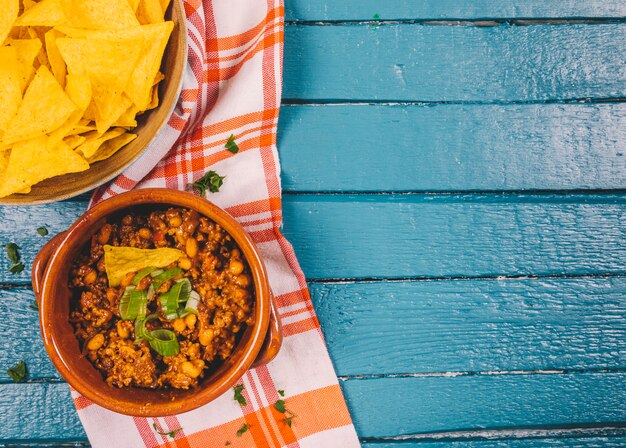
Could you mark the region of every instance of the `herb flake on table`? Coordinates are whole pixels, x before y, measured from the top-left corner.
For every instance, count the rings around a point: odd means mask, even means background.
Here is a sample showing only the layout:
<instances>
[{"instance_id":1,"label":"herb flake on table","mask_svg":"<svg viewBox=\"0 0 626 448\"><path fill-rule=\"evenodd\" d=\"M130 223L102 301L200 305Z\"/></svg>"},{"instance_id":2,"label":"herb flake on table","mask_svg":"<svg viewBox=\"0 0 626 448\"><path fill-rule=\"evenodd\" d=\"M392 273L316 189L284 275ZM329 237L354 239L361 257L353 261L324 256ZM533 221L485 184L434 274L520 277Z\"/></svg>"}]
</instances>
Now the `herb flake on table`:
<instances>
[{"instance_id":1,"label":"herb flake on table","mask_svg":"<svg viewBox=\"0 0 626 448\"><path fill-rule=\"evenodd\" d=\"M19 252L20 248L17 244L11 242L4 245L6 250L7 255L12 264L9 270L12 274L17 274L22 272L25 268L24 264L20 262L21 256Z\"/></svg>"},{"instance_id":2,"label":"herb flake on table","mask_svg":"<svg viewBox=\"0 0 626 448\"><path fill-rule=\"evenodd\" d=\"M235 137L234 134L231 134L228 140L225 145L226 149L233 154L235 154L239 152L239 148L235 141Z\"/></svg>"},{"instance_id":3,"label":"herb flake on table","mask_svg":"<svg viewBox=\"0 0 626 448\"><path fill-rule=\"evenodd\" d=\"M244 389L244 385L242 383L241 385L235 386L233 387L234 393L234 400L238 402L240 405L244 406L248 405L245 398L242 394L242 393Z\"/></svg>"},{"instance_id":4,"label":"herb flake on table","mask_svg":"<svg viewBox=\"0 0 626 448\"><path fill-rule=\"evenodd\" d=\"M284 397L285 393L284 390L279 390L277 391L280 396L283 397Z\"/></svg>"},{"instance_id":5,"label":"herb flake on table","mask_svg":"<svg viewBox=\"0 0 626 448\"><path fill-rule=\"evenodd\" d=\"M39 311L39 309L38 302L35 300L33 300L31 304L30 303L29 308L35 310L35 311Z\"/></svg>"},{"instance_id":6,"label":"herb flake on table","mask_svg":"<svg viewBox=\"0 0 626 448\"><path fill-rule=\"evenodd\" d=\"M39 235L43 237L43 236L47 236L49 233L48 229L44 226L37 228L36 230Z\"/></svg>"},{"instance_id":7,"label":"herb flake on table","mask_svg":"<svg viewBox=\"0 0 626 448\"><path fill-rule=\"evenodd\" d=\"M221 176L216 172L211 170L199 179L190 185L198 190L201 196L205 196L207 188L210 192L214 193L218 192L220 188L223 184L223 181L226 176Z\"/></svg>"},{"instance_id":8,"label":"herb flake on table","mask_svg":"<svg viewBox=\"0 0 626 448\"><path fill-rule=\"evenodd\" d=\"M27 367L25 361L20 361L6 371L11 378L15 383L22 381L26 377L27 371Z\"/></svg>"},{"instance_id":9,"label":"herb flake on table","mask_svg":"<svg viewBox=\"0 0 626 448\"><path fill-rule=\"evenodd\" d=\"M281 420L290 427L292 426L292 422L293 418L297 416L297 415L286 408L285 400L279 398L274 404L274 408L279 412L286 416ZM278 390L279 396L284 396L284 390Z\"/></svg>"},{"instance_id":10,"label":"herb flake on table","mask_svg":"<svg viewBox=\"0 0 626 448\"><path fill-rule=\"evenodd\" d=\"M237 431L237 436L240 437L251 427L246 423L244 423L242 427Z\"/></svg>"},{"instance_id":11,"label":"herb flake on table","mask_svg":"<svg viewBox=\"0 0 626 448\"><path fill-rule=\"evenodd\" d=\"M182 428L180 428L167 432L159 430L156 424L157 423L153 423L153 427L154 429L158 434L168 436L174 439L177 433L178 432L182 430Z\"/></svg>"}]
</instances>

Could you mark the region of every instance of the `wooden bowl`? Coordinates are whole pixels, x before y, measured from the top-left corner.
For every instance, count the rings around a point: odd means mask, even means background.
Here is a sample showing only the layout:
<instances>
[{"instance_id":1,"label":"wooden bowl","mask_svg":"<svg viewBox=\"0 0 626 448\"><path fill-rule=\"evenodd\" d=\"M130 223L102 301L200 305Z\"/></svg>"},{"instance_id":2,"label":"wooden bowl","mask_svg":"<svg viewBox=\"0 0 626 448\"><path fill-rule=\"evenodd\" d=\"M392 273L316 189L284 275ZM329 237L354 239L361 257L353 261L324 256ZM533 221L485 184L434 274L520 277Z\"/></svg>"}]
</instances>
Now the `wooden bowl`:
<instances>
[{"instance_id":1,"label":"wooden bowl","mask_svg":"<svg viewBox=\"0 0 626 448\"><path fill-rule=\"evenodd\" d=\"M159 86L160 105L156 108L148 111L137 117L137 127L131 131L139 136L108 159L93 164L88 170L78 173L72 173L47 179L33 186L31 192L27 194L14 194L0 199L0 204L9 205L30 205L50 202L70 198L95 188L109 181L119 174L139 157L166 124L176 104L181 91L183 74L187 58L186 32L185 16L181 0L173 0L166 14L166 20L174 21L174 27L164 54L161 70L166 76Z\"/></svg>"},{"instance_id":2,"label":"wooden bowl","mask_svg":"<svg viewBox=\"0 0 626 448\"><path fill-rule=\"evenodd\" d=\"M41 332L45 347L55 367L71 386L91 401L110 410L127 415L156 417L176 414L189 411L208 403L230 389L249 368L265 364L277 354L282 341L280 326L273 307L271 293L264 265L252 240L239 224L227 213L213 204L189 193L164 189L143 189L117 195L94 206L75 222L67 231L56 236L36 256L32 269L33 286L39 305ZM69 319L71 292L68 285L70 266L91 238L105 222L107 217L122 213L138 206L178 206L192 209L218 223L234 238L249 264L255 287L255 323L247 327L232 354L213 372L202 380L198 387L188 390L155 390L136 388L117 388L106 384L100 373L82 354Z\"/></svg>"}]
</instances>

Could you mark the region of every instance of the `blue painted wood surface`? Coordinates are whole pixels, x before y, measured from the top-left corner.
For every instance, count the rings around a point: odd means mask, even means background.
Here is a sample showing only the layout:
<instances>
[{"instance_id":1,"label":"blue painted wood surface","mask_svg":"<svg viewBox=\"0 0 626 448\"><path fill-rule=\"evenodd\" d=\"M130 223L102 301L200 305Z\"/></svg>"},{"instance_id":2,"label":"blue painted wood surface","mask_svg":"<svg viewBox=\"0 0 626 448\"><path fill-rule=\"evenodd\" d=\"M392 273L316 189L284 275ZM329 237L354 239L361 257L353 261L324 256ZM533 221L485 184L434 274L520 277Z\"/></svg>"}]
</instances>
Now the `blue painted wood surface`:
<instances>
[{"instance_id":1,"label":"blue painted wood surface","mask_svg":"<svg viewBox=\"0 0 626 448\"><path fill-rule=\"evenodd\" d=\"M279 121L279 147L283 172L285 233L294 245L310 284L312 298L359 435L366 448L513 447L626 447L625 365L626 361L626 158L626 111L623 100L626 83L626 3L614 0L564 1L428 0L418 1L297 0L286 2L285 103ZM0 256L0 330L5 337L0 356L2 371L21 358L29 364L28 382L15 385L0 371L0 446L40 447L89 446L63 382L48 360L40 342L28 272L35 252L54 234L65 229L87 206L85 198L30 208L0 207L0 243L14 241L20 244L27 269L20 275L9 274L7 257ZM34 229L45 224L52 235L41 238Z\"/></svg>"}]
</instances>

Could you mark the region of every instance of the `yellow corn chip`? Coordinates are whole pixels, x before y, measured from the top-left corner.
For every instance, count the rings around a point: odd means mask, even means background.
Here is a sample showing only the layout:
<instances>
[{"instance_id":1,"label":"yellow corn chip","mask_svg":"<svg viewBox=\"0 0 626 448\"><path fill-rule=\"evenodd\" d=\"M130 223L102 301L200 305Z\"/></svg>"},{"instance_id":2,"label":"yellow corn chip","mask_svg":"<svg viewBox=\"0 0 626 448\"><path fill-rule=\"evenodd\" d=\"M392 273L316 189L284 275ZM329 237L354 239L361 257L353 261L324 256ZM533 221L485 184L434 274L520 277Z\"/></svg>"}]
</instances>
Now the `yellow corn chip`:
<instances>
[{"instance_id":1,"label":"yellow corn chip","mask_svg":"<svg viewBox=\"0 0 626 448\"><path fill-rule=\"evenodd\" d=\"M99 161L107 159L116 153L120 149L138 137L136 134L129 133L125 133L117 137L107 141L103 143L93 156L88 159L89 164Z\"/></svg>"},{"instance_id":2,"label":"yellow corn chip","mask_svg":"<svg viewBox=\"0 0 626 448\"><path fill-rule=\"evenodd\" d=\"M78 135L71 135L67 137L62 140L67 144L68 148L73 150L85 141L86 139L85 137Z\"/></svg>"},{"instance_id":3,"label":"yellow corn chip","mask_svg":"<svg viewBox=\"0 0 626 448\"><path fill-rule=\"evenodd\" d=\"M127 0L61 0L61 4L69 26L94 29L106 29L130 27L140 25L132 9Z\"/></svg>"},{"instance_id":4,"label":"yellow corn chip","mask_svg":"<svg viewBox=\"0 0 626 448\"><path fill-rule=\"evenodd\" d=\"M63 174L83 171L89 168L89 164L79 155L69 149L65 143L50 145L51 140L46 136L31 139L16 143L11 151L7 167L0 181L0 198L25 189L47 178Z\"/></svg>"},{"instance_id":5,"label":"yellow corn chip","mask_svg":"<svg viewBox=\"0 0 626 448\"><path fill-rule=\"evenodd\" d=\"M56 39L64 35L55 29L52 29L45 33L45 42L48 59L53 73L59 84L63 86L65 85L66 70L66 65L60 53L56 44Z\"/></svg>"},{"instance_id":6,"label":"yellow corn chip","mask_svg":"<svg viewBox=\"0 0 626 448\"><path fill-rule=\"evenodd\" d=\"M161 9L165 15L165 12L167 12L168 7L170 3L170 0L160 0Z\"/></svg>"},{"instance_id":7,"label":"yellow corn chip","mask_svg":"<svg viewBox=\"0 0 626 448\"><path fill-rule=\"evenodd\" d=\"M93 101L97 111L97 118L108 118L119 101L133 71L138 57L142 48L128 39L110 39L58 38L57 45L67 65L69 74L87 74L92 84Z\"/></svg>"},{"instance_id":8,"label":"yellow corn chip","mask_svg":"<svg viewBox=\"0 0 626 448\"><path fill-rule=\"evenodd\" d=\"M30 186L16 192L18 194L29 194L31 192L32 188Z\"/></svg>"},{"instance_id":9,"label":"yellow corn chip","mask_svg":"<svg viewBox=\"0 0 626 448\"><path fill-rule=\"evenodd\" d=\"M92 90L90 80L86 75L68 74L66 78L66 85L65 92L74 103L80 111L84 111L90 104L92 97Z\"/></svg>"},{"instance_id":10,"label":"yellow corn chip","mask_svg":"<svg viewBox=\"0 0 626 448\"><path fill-rule=\"evenodd\" d=\"M133 12L136 13L139 4L139 0L128 0L128 2Z\"/></svg>"},{"instance_id":11,"label":"yellow corn chip","mask_svg":"<svg viewBox=\"0 0 626 448\"><path fill-rule=\"evenodd\" d=\"M158 86L153 86L152 91L151 101L146 110L152 109L157 107L159 103L158 90Z\"/></svg>"},{"instance_id":12,"label":"yellow corn chip","mask_svg":"<svg viewBox=\"0 0 626 448\"><path fill-rule=\"evenodd\" d=\"M0 133L5 131L10 121L16 114L22 100L21 86L22 74L22 67L17 58L16 50L11 47L1 47L0 52Z\"/></svg>"},{"instance_id":13,"label":"yellow corn chip","mask_svg":"<svg viewBox=\"0 0 626 448\"><path fill-rule=\"evenodd\" d=\"M146 24L150 24L163 22L163 18L164 14L159 0L140 0L136 13L137 18L142 25Z\"/></svg>"},{"instance_id":14,"label":"yellow corn chip","mask_svg":"<svg viewBox=\"0 0 626 448\"><path fill-rule=\"evenodd\" d=\"M21 91L24 92L25 88L30 82L35 71L33 64L42 47L41 41L37 38L33 39L21 39L11 40L9 44L11 48L15 48L18 62L21 64Z\"/></svg>"},{"instance_id":15,"label":"yellow corn chip","mask_svg":"<svg viewBox=\"0 0 626 448\"><path fill-rule=\"evenodd\" d=\"M40 2L35 4L21 15L15 22L15 26L45 26L52 27L64 23L66 19L62 9L60 0L43 0Z\"/></svg>"},{"instance_id":16,"label":"yellow corn chip","mask_svg":"<svg viewBox=\"0 0 626 448\"><path fill-rule=\"evenodd\" d=\"M15 117L9 125L3 137L3 144L7 145L17 141L36 137L50 132L61 126L70 116L76 107L47 68L41 65L26 91Z\"/></svg>"},{"instance_id":17,"label":"yellow corn chip","mask_svg":"<svg viewBox=\"0 0 626 448\"><path fill-rule=\"evenodd\" d=\"M108 280L111 287L118 286L127 274L131 272L136 272L144 268L149 267L161 268L166 267L185 255L185 253L177 249L171 248L145 249L140 249L132 247L120 247L108 245L104 245L104 259Z\"/></svg>"},{"instance_id":18,"label":"yellow corn chip","mask_svg":"<svg viewBox=\"0 0 626 448\"><path fill-rule=\"evenodd\" d=\"M117 137L126 132L126 130L122 128L113 128L113 129L102 134L95 132L84 135L86 139L84 143L74 149L80 152L87 159L91 158L97 151L102 144L106 141Z\"/></svg>"},{"instance_id":19,"label":"yellow corn chip","mask_svg":"<svg viewBox=\"0 0 626 448\"><path fill-rule=\"evenodd\" d=\"M2 7L0 10L0 44L4 43L11 30L13 24L17 17L19 9L19 0L4 0L2 3Z\"/></svg>"},{"instance_id":20,"label":"yellow corn chip","mask_svg":"<svg viewBox=\"0 0 626 448\"><path fill-rule=\"evenodd\" d=\"M128 128L132 128L137 126L136 117L139 111L133 103L117 120L112 126L116 126Z\"/></svg>"},{"instance_id":21,"label":"yellow corn chip","mask_svg":"<svg viewBox=\"0 0 626 448\"><path fill-rule=\"evenodd\" d=\"M165 75L159 71L156 76L153 82L153 86L158 84L159 82L165 78Z\"/></svg>"},{"instance_id":22,"label":"yellow corn chip","mask_svg":"<svg viewBox=\"0 0 626 448\"><path fill-rule=\"evenodd\" d=\"M96 128L99 133L104 133L107 129L111 128L116 121L132 106L132 103L124 93L120 97L118 102L114 104L113 108L110 113L108 117L96 118Z\"/></svg>"}]
</instances>

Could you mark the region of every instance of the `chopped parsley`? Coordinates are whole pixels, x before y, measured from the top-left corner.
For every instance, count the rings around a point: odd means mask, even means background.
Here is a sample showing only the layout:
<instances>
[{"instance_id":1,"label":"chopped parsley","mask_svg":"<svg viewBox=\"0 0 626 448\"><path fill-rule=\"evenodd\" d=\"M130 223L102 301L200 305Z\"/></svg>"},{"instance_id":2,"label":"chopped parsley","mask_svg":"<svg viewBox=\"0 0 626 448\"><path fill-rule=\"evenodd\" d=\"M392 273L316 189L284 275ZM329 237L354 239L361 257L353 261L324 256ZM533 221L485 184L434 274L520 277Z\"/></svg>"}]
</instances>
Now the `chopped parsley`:
<instances>
[{"instance_id":1,"label":"chopped parsley","mask_svg":"<svg viewBox=\"0 0 626 448\"><path fill-rule=\"evenodd\" d=\"M39 235L43 237L43 236L47 236L49 233L48 229L47 228L42 226L42 227L37 228L36 230Z\"/></svg>"},{"instance_id":2,"label":"chopped parsley","mask_svg":"<svg viewBox=\"0 0 626 448\"><path fill-rule=\"evenodd\" d=\"M9 259L13 265L18 264L20 261L21 257L19 251L20 247L16 244L11 242L4 245L6 249L7 255Z\"/></svg>"},{"instance_id":3,"label":"chopped parsley","mask_svg":"<svg viewBox=\"0 0 626 448\"><path fill-rule=\"evenodd\" d=\"M239 149L238 145L235 142L235 138L234 134L231 134L228 140L225 145L225 147L230 153L234 154L238 153Z\"/></svg>"},{"instance_id":4,"label":"chopped parsley","mask_svg":"<svg viewBox=\"0 0 626 448\"><path fill-rule=\"evenodd\" d=\"M375 20L380 20L381 16L380 18L380 15L377 13L373 15L372 19Z\"/></svg>"},{"instance_id":5,"label":"chopped parsley","mask_svg":"<svg viewBox=\"0 0 626 448\"><path fill-rule=\"evenodd\" d=\"M20 263L15 264L9 268L9 271L14 274L16 274L21 273L24 269L25 268L24 264L20 262Z\"/></svg>"},{"instance_id":6,"label":"chopped parsley","mask_svg":"<svg viewBox=\"0 0 626 448\"><path fill-rule=\"evenodd\" d=\"M177 433L178 432L182 430L182 428L180 428L167 432L166 432L159 430L156 424L157 423L153 423L153 427L154 429L158 434L168 436L174 439Z\"/></svg>"},{"instance_id":7,"label":"chopped parsley","mask_svg":"<svg viewBox=\"0 0 626 448\"><path fill-rule=\"evenodd\" d=\"M231 445L230 441L226 441L225 444L225 446L227 446Z\"/></svg>"},{"instance_id":8,"label":"chopped parsley","mask_svg":"<svg viewBox=\"0 0 626 448\"><path fill-rule=\"evenodd\" d=\"M274 405L275 409L282 413L285 413L286 411L285 405L285 401L281 399L278 399Z\"/></svg>"},{"instance_id":9,"label":"chopped parsley","mask_svg":"<svg viewBox=\"0 0 626 448\"><path fill-rule=\"evenodd\" d=\"M277 391L280 396L283 397L284 397L285 393L284 390L279 390Z\"/></svg>"},{"instance_id":10,"label":"chopped parsley","mask_svg":"<svg viewBox=\"0 0 626 448\"><path fill-rule=\"evenodd\" d=\"M201 196L205 196L207 188L210 192L214 193L218 192L223 183L225 176L221 176L216 172L211 170L199 179L190 185L198 190Z\"/></svg>"},{"instance_id":11,"label":"chopped parsley","mask_svg":"<svg viewBox=\"0 0 626 448\"><path fill-rule=\"evenodd\" d=\"M245 398L242 394L242 393L244 389L244 385L242 384L237 386L233 387L234 393L234 400L238 402L240 405L244 406L248 405Z\"/></svg>"},{"instance_id":12,"label":"chopped parsley","mask_svg":"<svg viewBox=\"0 0 626 448\"><path fill-rule=\"evenodd\" d=\"M237 431L237 436L240 437L251 427L246 423L244 423L242 427Z\"/></svg>"},{"instance_id":13,"label":"chopped parsley","mask_svg":"<svg viewBox=\"0 0 626 448\"><path fill-rule=\"evenodd\" d=\"M24 361L20 361L6 371L11 378L15 383L22 381L26 377L27 371L26 363Z\"/></svg>"},{"instance_id":14,"label":"chopped parsley","mask_svg":"<svg viewBox=\"0 0 626 448\"><path fill-rule=\"evenodd\" d=\"M35 300L33 300L29 307L30 308L36 311L40 311L39 310L38 302Z\"/></svg>"},{"instance_id":15,"label":"chopped parsley","mask_svg":"<svg viewBox=\"0 0 626 448\"><path fill-rule=\"evenodd\" d=\"M294 416L289 416L291 417L285 417L282 421L290 427L292 427L292 420Z\"/></svg>"}]
</instances>

